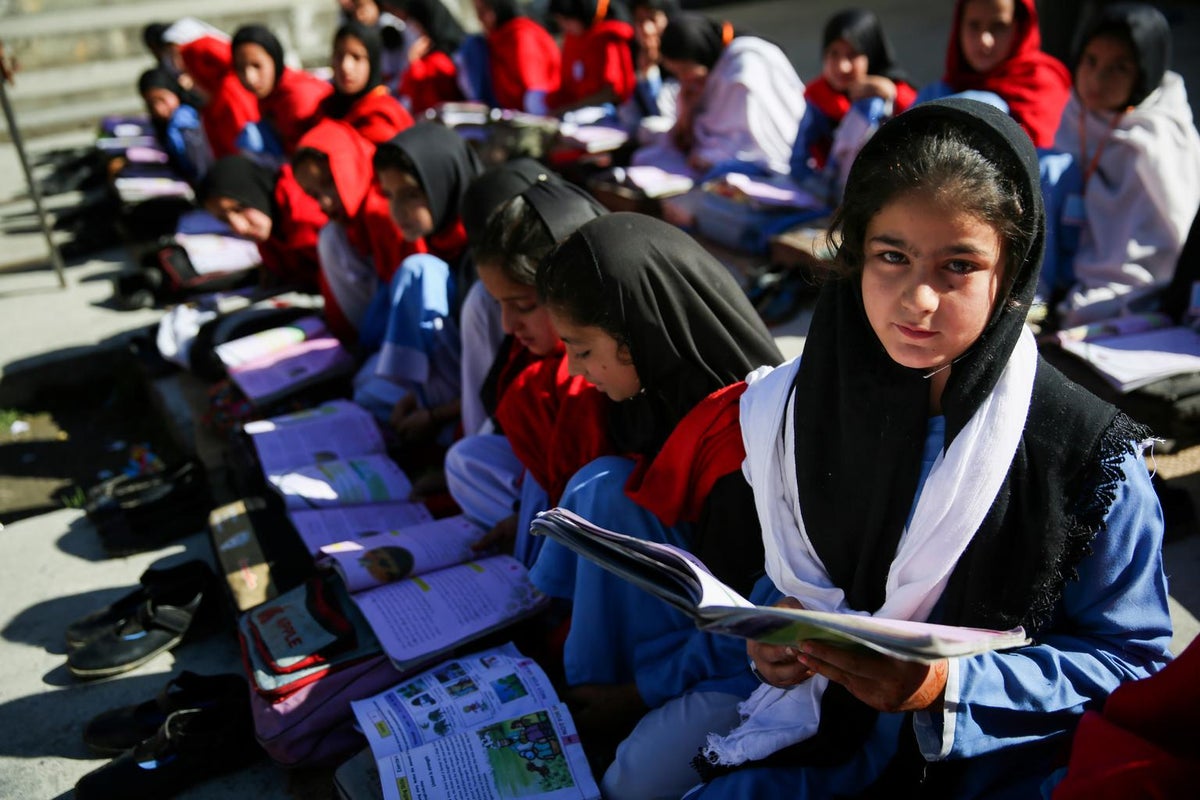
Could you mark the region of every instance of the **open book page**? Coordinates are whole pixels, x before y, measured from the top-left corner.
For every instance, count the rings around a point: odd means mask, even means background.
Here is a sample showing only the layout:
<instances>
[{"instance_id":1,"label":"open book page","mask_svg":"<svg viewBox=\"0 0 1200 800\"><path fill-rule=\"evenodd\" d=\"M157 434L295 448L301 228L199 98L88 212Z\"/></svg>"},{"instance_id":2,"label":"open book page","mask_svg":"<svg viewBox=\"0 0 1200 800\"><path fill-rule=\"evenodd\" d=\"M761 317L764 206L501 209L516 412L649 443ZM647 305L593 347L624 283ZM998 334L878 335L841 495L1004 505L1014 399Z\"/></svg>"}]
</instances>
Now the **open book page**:
<instances>
[{"instance_id":1,"label":"open book page","mask_svg":"<svg viewBox=\"0 0 1200 800\"><path fill-rule=\"evenodd\" d=\"M396 530L432 521L432 515L423 503L409 501L401 501L319 509L289 510L288 516L310 554L315 554L326 545L363 538L385 531Z\"/></svg>"},{"instance_id":2,"label":"open book page","mask_svg":"<svg viewBox=\"0 0 1200 800\"><path fill-rule=\"evenodd\" d=\"M291 324L261 331L220 344L214 347L215 354L227 368L240 367L284 349L289 346L327 334L327 328L318 316L300 318Z\"/></svg>"},{"instance_id":3,"label":"open book page","mask_svg":"<svg viewBox=\"0 0 1200 800\"><path fill-rule=\"evenodd\" d=\"M407 500L412 490L411 482L395 462L385 455L368 455L312 464L276 475L267 475L268 482L283 498L287 509L301 509L389 502Z\"/></svg>"},{"instance_id":4,"label":"open book page","mask_svg":"<svg viewBox=\"0 0 1200 800\"><path fill-rule=\"evenodd\" d=\"M449 735L471 730L483 724L534 712L559 701L547 675L536 662L522 655L512 642L501 646L446 661L373 697L351 703L355 716L376 758L382 758Z\"/></svg>"},{"instance_id":5,"label":"open book page","mask_svg":"<svg viewBox=\"0 0 1200 800\"><path fill-rule=\"evenodd\" d=\"M371 413L355 403L345 400L335 400L315 407L289 414L246 423L242 428L251 438L265 475L279 475L289 469L330 460L339 460L355 456L385 453L386 446L378 424Z\"/></svg>"},{"instance_id":6,"label":"open book page","mask_svg":"<svg viewBox=\"0 0 1200 800\"><path fill-rule=\"evenodd\" d=\"M378 638L385 652L400 671L405 671L544 607L547 598L530 581L525 567L513 557L500 555L461 564L355 593L351 595Z\"/></svg>"},{"instance_id":7,"label":"open book page","mask_svg":"<svg viewBox=\"0 0 1200 800\"><path fill-rule=\"evenodd\" d=\"M925 662L1020 646L1029 643L1022 628L995 631L880 618L866 615L754 606L716 579L693 555L667 544L644 541L600 528L567 510L555 508L536 516L533 522L533 532L547 535L602 567L642 587L691 616L704 630L779 644L792 644L816 638L848 646L863 647L903 660Z\"/></svg>"},{"instance_id":8,"label":"open book page","mask_svg":"<svg viewBox=\"0 0 1200 800\"><path fill-rule=\"evenodd\" d=\"M280 350L228 370L231 381L254 403L270 403L324 379L350 373L354 368L354 358L335 338L322 336L287 346Z\"/></svg>"},{"instance_id":9,"label":"open book page","mask_svg":"<svg viewBox=\"0 0 1200 800\"><path fill-rule=\"evenodd\" d=\"M174 239L185 251L195 272L199 275L246 270L258 266L262 261L256 242L230 234L206 233L176 233Z\"/></svg>"},{"instance_id":10,"label":"open book page","mask_svg":"<svg viewBox=\"0 0 1200 800\"><path fill-rule=\"evenodd\" d=\"M351 593L468 561L478 555L470 546L482 538L486 531L462 515L458 515L404 528L380 533L354 540L336 542L321 548L317 563L336 569Z\"/></svg>"},{"instance_id":11,"label":"open book page","mask_svg":"<svg viewBox=\"0 0 1200 800\"><path fill-rule=\"evenodd\" d=\"M583 800L600 797L575 727L565 706L557 704L538 711L497 721L389 756L378 762L385 800L407 800L437 797L477 800L515 800L519 798L536 798L540 800Z\"/></svg>"},{"instance_id":12,"label":"open book page","mask_svg":"<svg viewBox=\"0 0 1200 800\"><path fill-rule=\"evenodd\" d=\"M1065 340L1061 342L1062 347L1087 362L1121 392L1128 392L1162 379L1185 373L1200 371L1200 334L1186 326L1175 326L1122 335L1112 336L1092 341Z\"/></svg>"},{"instance_id":13,"label":"open book page","mask_svg":"<svg viewBox=\"0 0 1200 800\"><path fill-rule=\"evenodd\" d=\"M1175 326L1176 324L1167 314L1160 312L1146 312L1148 313L1129 314L1118 317L1059 330L1054 335L1059 343L1070 341L1096 341L1111 337L1143 332L1156 329Z\"/></svg>"}]
</instances>

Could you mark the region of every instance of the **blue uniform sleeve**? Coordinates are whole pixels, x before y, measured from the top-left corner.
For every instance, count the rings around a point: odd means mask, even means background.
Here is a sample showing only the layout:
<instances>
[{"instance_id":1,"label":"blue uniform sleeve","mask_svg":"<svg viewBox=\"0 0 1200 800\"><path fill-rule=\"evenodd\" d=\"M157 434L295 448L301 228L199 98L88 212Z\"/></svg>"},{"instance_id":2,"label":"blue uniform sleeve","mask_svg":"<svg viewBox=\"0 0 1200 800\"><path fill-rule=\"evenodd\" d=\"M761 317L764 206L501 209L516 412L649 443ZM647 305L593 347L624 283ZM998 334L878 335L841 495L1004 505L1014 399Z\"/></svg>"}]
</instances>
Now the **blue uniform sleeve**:
<instances>
[{"instance_id":1,"label":"blue uniform sleeve","mask_svg":"<svg viewBox=\"0 0 1200 800\"><path fill-rule=\"evenodd\" d=\"M1142 678L1158 671L1168 662L1171 624L1161 552L1163 531L1161 511L1143 460L1133 453L1122 462L1123 480L1091 552L1078 566L1078 579L1067 583L1055 621L1028 647L953 660L942 714L922 712L915 715L916 734L926 759L970 757L1065 734L1084 711L1097 705L1121 682Z\"/></svg>"},{"instance_id":2,"label":"blue uniform sleeve","mask_svg":"<svg viewBox=\"0 0 1200 800\"><path fill-rule=\"evenodd\" d=\"M813 175L815 171L809 163L812 147L819 141L831 142L835 127L831 119L811 102L806 105L805 114L801 119L790 159L790 169L792 178L799 182Z\"/></svg>"}]
</instances>

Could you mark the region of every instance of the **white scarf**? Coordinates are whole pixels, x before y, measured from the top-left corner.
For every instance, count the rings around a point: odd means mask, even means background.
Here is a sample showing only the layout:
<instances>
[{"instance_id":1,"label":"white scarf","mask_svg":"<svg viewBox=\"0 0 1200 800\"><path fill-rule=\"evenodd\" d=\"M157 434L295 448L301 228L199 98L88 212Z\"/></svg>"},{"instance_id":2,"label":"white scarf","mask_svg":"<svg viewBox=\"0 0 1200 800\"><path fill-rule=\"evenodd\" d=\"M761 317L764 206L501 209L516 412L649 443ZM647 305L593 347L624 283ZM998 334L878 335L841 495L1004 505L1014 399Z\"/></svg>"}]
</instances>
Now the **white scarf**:
<instances>
[{"instance_id":1,"label":"white scarf","mask_svg":"<svg viewBox=\"0 0 1200 800\"><path fill-rule=\"evenodd\" d=\"M955 566L985 518L1008 473L1026 423L1037 364L1037 349L1031 332L1025 328L997 384L950 446L939 455L917 500L910 525L903 532L887 576L885 600L875 615L885 618L925 621L938 601ZM777 369L763 367L748 376L749 387L741 399L740 412L747 456L742 468L753 488L764 539L767 574L781 591L813 610L861 613L848 608L843 591L831 582L806 532L796 490L794 431L784 437L783 427L792 415L793 385L798 359ZM735 765L762 758L814 735L818 728L822 695L829 681L818 675L788 690L762 685L739 707L743 723L725 737L710 733L704 755L714 764ZM802 445L820 447L817 441Z\"/></svg>"}]
</instances>

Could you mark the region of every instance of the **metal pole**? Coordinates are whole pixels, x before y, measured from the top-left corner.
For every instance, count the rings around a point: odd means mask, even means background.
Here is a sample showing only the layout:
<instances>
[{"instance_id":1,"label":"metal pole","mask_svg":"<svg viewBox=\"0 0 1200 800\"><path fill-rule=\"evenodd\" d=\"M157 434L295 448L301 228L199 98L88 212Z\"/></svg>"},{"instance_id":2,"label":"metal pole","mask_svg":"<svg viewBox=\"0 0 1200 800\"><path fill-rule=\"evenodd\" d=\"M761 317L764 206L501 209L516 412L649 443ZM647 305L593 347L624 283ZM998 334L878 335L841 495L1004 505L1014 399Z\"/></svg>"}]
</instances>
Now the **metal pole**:
<instances>
[{"instance_id":1,"label":"metal pole","mask_svg":"<svg viewBox=\"0 0 1200 800\"><path fill-rule=\"evenodd\" d=\"M10 135L18 155L45 239L49 248L51 262L57 275L60 287L65 289L67 285L64 266L61 256L52 236L52 231L42 204L41 195L33 175L25 152L24 145L7 92L6 85L11 81L12 73L5 64L3 46L0 42L0 98Z\"/></svg>"}]
</instances>

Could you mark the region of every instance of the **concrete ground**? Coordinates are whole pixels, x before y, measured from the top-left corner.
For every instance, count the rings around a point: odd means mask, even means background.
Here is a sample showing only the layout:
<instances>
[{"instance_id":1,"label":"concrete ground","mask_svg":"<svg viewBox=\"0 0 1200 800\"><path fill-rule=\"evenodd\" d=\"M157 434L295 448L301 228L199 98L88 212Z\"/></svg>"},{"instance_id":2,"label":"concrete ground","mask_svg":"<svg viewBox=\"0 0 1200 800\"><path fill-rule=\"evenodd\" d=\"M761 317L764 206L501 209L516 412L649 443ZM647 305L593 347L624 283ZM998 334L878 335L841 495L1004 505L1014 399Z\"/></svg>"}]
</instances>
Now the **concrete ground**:
<instances>
[{"instance_id":1,"label":"concrete ground","mask_svg":"<svg viewBox=\"0 0 1200 800\"><path fill-rule=\"evenodd\" d=\"M200 532L159 551L122 559L104 559L95 533L80 511L66 508L19 521L0 529L0 798L66 798L78 777L105 762L87 754L78 736L84 722L101 711L150 698L181 668L207 674L240 669L233 635L217 635L182 646L125 675L89 684L75 680L66 669L62 630L68 622L123 595L148 565L212 557L206 536ZM109 275L127 265L128 254L117 248L68 266L68 289L60 290L52 270L35 262L44 257L44 246L31 224L30 205L19 198L23 181L12 148L5 145L0 156L0 377L121 342L129 333L157 320L155 311L123 312L111 307ZM806 78L819 67L815 50L824 18L842 4L775 0L709 8L709 14L726 16L783 44ZM937 78L946 37L945 10L914 0L884 0L870 4L883 16L901 60L920 83ZM322 799L333 795L328 772L289 772L265 762L232 775L216 778L181 795L194 800L234 797ZM1181 650L1200 630L1200 536L1194 532L1164 547L1177 634L1174 649ZM1157 466L1167 479L1186 485L1200 501L1200 449L1160 457ZM1174 27L1179 42L1195 42L1200 31L1200 8L1168 3L1178 10ZM794 354L801 344L807 316L777 330L783 349ZM1175 52L1190 86L1200 86L1197 51L1179 46ZM85 134L29 142L34 154L88 139ZM60 207L72 198L52 199Z\"/></svg>"}]
</instances>

